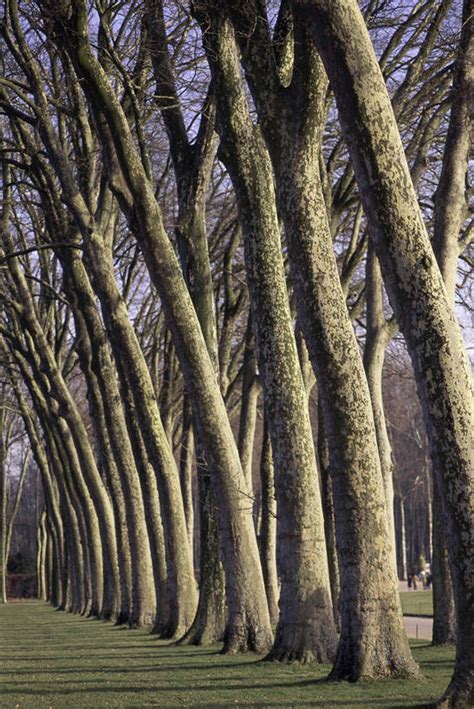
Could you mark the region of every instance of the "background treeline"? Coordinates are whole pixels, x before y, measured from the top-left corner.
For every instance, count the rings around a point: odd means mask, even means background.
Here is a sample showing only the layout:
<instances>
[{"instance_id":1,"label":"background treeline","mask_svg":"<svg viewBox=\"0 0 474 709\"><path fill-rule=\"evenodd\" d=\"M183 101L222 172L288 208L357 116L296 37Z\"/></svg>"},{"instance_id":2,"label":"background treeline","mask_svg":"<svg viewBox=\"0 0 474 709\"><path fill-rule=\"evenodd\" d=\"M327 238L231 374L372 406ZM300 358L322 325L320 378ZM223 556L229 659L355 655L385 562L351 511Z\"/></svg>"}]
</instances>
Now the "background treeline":
<instances>
[{"instance_id":1,"label":"background treeline","mask_svg":"<svg viewBox=\"0 0 474 709\"><path fill-rule=\"evenodd\" d=\"M469 210L472 76L472 2L363 2L301 2L113 2L3 0L1 20L0 157L2 179L0 277L0 522L2 601L6 601L7 562L19 554L36 559L38 594L60 608L141 627L184 643L224 642L224 652L263 651L272 661L334 661L331 677L354 680L418 674L403 630L397 581L416 569L421 555L432 564L435 614L433 642L458 642L457 667L444 701L460 706L472 696L472 406L468 347L472 342L472 214Z\"/></svg>"}]
</instances>

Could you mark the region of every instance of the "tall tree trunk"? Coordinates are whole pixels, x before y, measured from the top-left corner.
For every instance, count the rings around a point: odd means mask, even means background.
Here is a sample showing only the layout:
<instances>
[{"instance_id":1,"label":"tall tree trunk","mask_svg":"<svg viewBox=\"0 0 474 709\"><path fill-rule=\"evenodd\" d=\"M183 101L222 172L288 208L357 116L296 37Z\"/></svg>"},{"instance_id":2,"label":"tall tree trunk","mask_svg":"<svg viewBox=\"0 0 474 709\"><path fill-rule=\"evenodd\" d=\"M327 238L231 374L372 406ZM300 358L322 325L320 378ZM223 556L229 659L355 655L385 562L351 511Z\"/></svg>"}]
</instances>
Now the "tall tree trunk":
<instances>
[{"instance_id":1,"label":"tall tree trunk","mask_svg":"<svg viewBox=\"0 0 474 709\"><path fill-rule=\"evenodd\" d=\"M180 641L180 643L197 645L221 642L224 636L226 623L225 590L225 582L220 557L219 539L214 497L212 491L209 471L202 458L198 455L198 473L200 524L200 593L198 607L194 621L190 629Z\"/></svg>"},{"instance_id":2,"label":"tall tree trunk","mask_svg":"<svg viewBox=\"0 0 474 709\"><path fill-rule=\"evenodd\" d=\"M168 571L168 598L170 606L169 626L163 631L167 637L180 637L190 626L194 617L197 600L191 553L187 540L186 524L177 466L162 422L150 373L114 276L110 253L98 233L94 238L90 238L86 246L86 261L93 276L94 289L100 300L105 324L114 355L121 384L123 400L128 409L127 414L129 421L139 413L141 434L149 459L155 470L165 532L166 556Z\"/></svg>"},{"instance_id":3,"label":"tall tree trunk","mask_svg":"<svg viewBox=\"0 0 474 709\"><path fill-rule=\"evenodd\" d=\"M151 504L148 496L144 499L123 412L122 404L113 364L97 310L94 295L84 266L77 255L70 249L64 249L62 261L67 275L65 286L69 286L71 299L75 313L77 331L81 334L78 346L81 362L88 384L98 430L98 437L106 451L111 467L109 474L118 529L121 535L122 557L129 546L129 555L124 561L126 574L122 573L122 603L124 594L130 594L131 607L125 620L132 626L150 626L155 622L156 604L153 576L153 570L146 521L145 504Z\"/></svg>"},{"instance_id":4,"label":"tall tree trunk","mask_svg":"<svg viewBox=\"0 0 474 709\"><path fill-rule=\"evenodd\" d=\"M194 542L194 518L193 495L193 473L194 451L194 439L192 425L192 417L189 402L186 396L184 396L182 410L182 434L179 469L181 486L189 545L192 553Z\"/></svg>"},{"instance_id":5,"label":"tall tree trunk","mask_svg":"<svg viewBox=\"0 0 474 709\"><path fill-rule=\"evenodd\" d=\"M168 50L163 4L161 0L146 0L145 7L150 39L149 44L156 83L157 100L168 135L178 194L178 217L175 229L181 266L203 335L206 346L217 376L219 376L217 337L213 284L208 248L205 210L207 190L215 156L216 142L214 132L215 108L213 99L209 93L202 108L199 128L194 144L190 143L181 109ZM192 627L183 640L197 644L221 640L225 615L225 586L222 565L220 559L216 506L210 481L216 474L203 455L203 445L195 422L198 486L200 517L200 596L196 616Z\"/></svg>"},{"instance_id":6,"label":"tall tree trunk","mask_svg":"<svg viewBox=\"0 0 474 709\"><path fill-rule=\"evenodd\" d=\"M65 525L65 534L75 532L76 536L74 547L82 568L81 575L84 584L81 611L90 615L100 615L104 597L104 571L102 549L102 543L95 505L86 485L76 449L69 429L64 419L57 415L58 409L49 405L51 388L45 386L41 372L33 367L31 372L18 352L15 358L30 394L44 433L48 455L52 462L52 469L57 475L60 498L60 505L63 515L70 507L71 513L69 519L72 525Z\"/></svg>"},{"instance_id":7,"label":"tall tree trunk","mask_svg":"<svg viewBox=\"0 0 474 709\"><path fill-rule=\"evenodd\" d=\"M161 213L122 106L89 44L86 3L80 0L69 8L67 3L59 9L48 2L42 3L45 12L49 13L58 30L54 38L59 45L66 45L101 131L100 136L108 167L110 179L130 226L142 249L150 274L160 296L183 372L208 464L217 472L212 479L214 492L219 502L219 518L226 576L229 619L224 649L231 651L251 649L264 651L271 641L271 631L256 540L251 516L235 502L242 499L243 476L232 432L213 367L194 308L178 265L173 247L165 232ZM63 189L63 196L87 239L95 228L94 222L75 186L71 172L63 172L64 161L58 153L57 140L50 138L50 126L43 131ZM21 35L21 29L16 22L16 36ZM30 65L34 60L29 54Z\"/></svg>"},{"instance_id":8,"label":"tall tree trunk","mask_svg":"<svg viewBox=\"0 0 474 709\"><path fill-rule=\"evenodd\" d=\"M407 556L406 533L404 498L397 494L395 498L396 509L397 513L395 517L396 523L397 554L399 579L405 581L407 578Z\"/></svg>"},{"instance_id":9,"label":"tall tree trunk","mask_svg":"<svg viewBox=\"0 0 474 709\"><path fill-rule=\"evenodd\" d=\"M456 618L454 600L446 539L445 519L442 507L442 501L437 488L436 478L434 478L433 499L433 555L431 567L433 592L433 618L432 645L454 644L456 640Z\"/></svg>"},{"instance_id":10,"label":"tall tree trunk","mask_svg":"<svg viewBox=\"0 0 474 709\"><path fill-rule=\"evenodd\" d=\"M46 534L45 525L46 527L46 510L43 510L41 514L37 529L37 562L36 566L37 574L37 588L39 600L47 601L47 589L45 568Z\"/></svg>"},{"instance_id":11,"label":"tall tree trunk","mask_svg":"<svg viewBox=\"0 0 474 709\"><path fill-rule=\"evenodd\" d=\"M275 495L274 472L270 437L267 423L264 419L260 465L260 472L262 492L261 499L260 554L267 598L272 625L276 625L279 617L279 583L276 559L277 525L277 506Z\"/></svg>"},{"instance_id":12,"label":"tall tree trunk","mask_svg":"<svg viewBox=\"0 0 474 709\"><path fill-rule=\"evenodd\" d=\"M469 365L461 335L425 230L387 90L362 16L355 0L293 0L293 5L301 9L325 64L336 98L340 117L349 147L360 192L392 307L412 360L426 424L434 472L446 512L448 549L450 554L455 595L458 633L456 662L453 677L442 701L445 706L466 705L474 701L474 684L470 659L474 636L473 587L472 562L474 550L472 519L473 509L471 476L474 465L472 440L473 412ZM472 4L469 0L467 18L472 31Z\"/></svg>"},{"instance_id":13,"label":"tall tree trunk","mask_svg":"<svg viewBox=\"0 0 474 709\"><path fill-rule=\"evenodd\" d=\"M391 326L385 319L383 304L382 278L379 264L371 243L368 249L366 269L367 330L364 351L364 363L373 409L378 449L384 486L390 541L392 549L393 563L396 569L396 552L394 510L393 469L392 452L385 417L382 386L383 378L383 368L386 348L390 341L397 324Z\"/></svg>"},{"instance_id":14,"label":"tall tree trunk","mask_svg":"<svg viewBox=\"0 0 474 709\"><path fill-rule=\"evenodd\" d=\"M129 495L125 498L117 466L112 451L110 438L105 418L103 402L96 377L91 367L92 353L91 343L81 313L76 309L75 316L75 323L78 345L77 346L81 368L87 383L87 392L91 416L98 445L98 466L109 491L113 507L118 546L118 559L121 591L120 596L120 606L118 610L116 622L120 624L141 625L143 621L150 623L153 616L153 607L149 608L150 616L142 620L140 610L140 596L137 592L137 582L142 580L139 572L132 575L132 559L141 559L140 551L146 559L146 547L141 549L132 548L127 515L126 499L129 506L133 501L133 496Z\"/></svg>"},{"instance_id":15,"label":"tall tree trunk","mask_svg":"<svg viewBox=\"0 0 474 709\"><path fill-rule=\"evenodd\" d=\"M247 77L258 110L262 128L272 159L277 187L278 202L284 223L292 278L299 320L318 382L328 440L334 499L341 588L340 601L341 632L336 659L331 677L352 679L419 674L411 655L402 621L397 578L389 541L385 499L370 396L358 346L348 314L338 272L319 168L321 138L326 115L327 79L307 33L307 23L297 14L293 19L288 12L288 4L283 4L275 31L276 37L273 45L269 38L269 30L258 3L252 3L253 12L229 2L227 6L236 27ZM280 57L277 73L273 62L274 50Z\"/></svg>"},{"instance_id":16,"label":"tall tree trunk","mask_svg":"<svg viewBox=\"0 0 474 709\"><path fill-rule=\"evenodd\" d=\"M330 463L327 436L324 427L324 421L321 402L319 402L318 409L318 457L320 476L321 493L323 505L324 520L330 582L334 617L337 629L340 633L340 617L339 608L340 586L340 578L337 551L337 544L332 481L330 470Z\"/></svg>"},{"instance_id":17,"label":"tall tree trunk","mask_svg":"<svg viewBox=\"0 0 474 709\"><path fill-rule=\"evenodd\" d=\"M238 442L238 448L247 485L249 495L253 498L253 488L252 469L256 422L257 416L258 386L256 380L256 367L255 344L251 317L249 314L246 336L246 343L242 368L242 387Z\"/></svg>"},{"instance_id":18,"label":"tall tree trunk","mask_svg":"<svg viewBox=\"0 0 474 709\"><path fill-rule=\"evenodd\" d=\"M455 298L457 263L460 248L459 239L462 226L467 214L466 178L474 127L473 103L474 43L474 1L464 0L462 17L461 36L455 65L448 130L444 150L441 174L435 196L434 226L432 244L452 306ZM444 497L436 480L442 476L442 472L435 469L433 487L433 597L434 605L433 644L452 642L455 634L455 621L452 578L449 562L446 537L443 531L445 524ZM433 461L434 468L438 465Z\"/></svg>"},{"instance_id":19,"label":"tall tree trunk","mask_svg":"<svg viewBox=\"0 0 474 709\"><path fill-rule=\"evenodd\" d=\"M221 158L228 168L236 193L244 236L245 263L257 344L257 358L262 385L265 409L272 445L278 513L278 567L281 579L280 614L274 645L267 659L281 661L324 662L333 657L336 641L324 539L324 528L313 441L306 396L291 319L281 249L280 236L270 160L258 128L254 128L240 81L240 69L232 30L213 3L196 3L205 47L219 98L217 110L217 126L221 141Z\"/></svg>"}]
</instances>

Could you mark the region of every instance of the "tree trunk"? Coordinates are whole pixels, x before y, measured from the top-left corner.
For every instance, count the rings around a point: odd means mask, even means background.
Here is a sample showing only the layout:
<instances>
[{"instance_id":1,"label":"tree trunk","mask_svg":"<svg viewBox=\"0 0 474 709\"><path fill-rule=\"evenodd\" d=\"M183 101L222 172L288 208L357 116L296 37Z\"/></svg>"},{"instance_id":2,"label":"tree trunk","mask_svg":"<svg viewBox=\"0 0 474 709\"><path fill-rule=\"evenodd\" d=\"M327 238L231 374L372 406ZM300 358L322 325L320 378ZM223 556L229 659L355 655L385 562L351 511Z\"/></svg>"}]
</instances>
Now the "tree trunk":
<instances>
[{"instance_id":1,"label":"tree trunk","mask_svg":"<svg viewBox=\"0 0 474 709\"><path fill-rule=\"evenodd\" d=\"M261 504L260 554L267 598L272 625L276 625L279 617L279 584L276 560L277 506L275 496L274 474L270 436L267 423L265 418L263 432L260 465L260 471L262 491Z\"/></svg>"},{"instance_id":2,"label":"tree trunk","mask_svg":"<svg viewBox=\"0 0 474 709\"><path fill-rule=\"evenodd\" d=\"M340 578L337 551L337 543L332 482L330 470L330 463L327 436L324 427L323 415L321 402L319 402L318 409L318 435L317 439L318 447L318 457L320 476L321 494L322 498L328 563L334 617L337 629L340 633L340 617L339 608L340 586Z\"/></svg>"},{"instance_id":3,"label":"tree trunk","mask_svg":"<svg viewBox=\"0 0 474 709\"><path fill-rule=\"evenodd\" d=\"M396 552L394 510L393 469L392 452L386 423L383 398L383 368L386 348L392 337L390 330L396 330L396 325L392 326L386 322L383 309L382 278L379 264L371 243L368 249L366 268L367 329L364 351L364 366L367 378L373 410L378 449L384 486L390 540L392 549L393 563L396 569Z\"/></svg>"},{"instance_id":4,"label":"tree trunk","mask_svg":"<svg viewBox=\"0 0 474 709\"><path fill-rule=\"evenodd\" d=\"M62 261L68 275L64 286L69 286L70 295L75 313L77 331L81 334L78 347L82 367L88 383L95 421L98 429L98 437L108 459L105 469L109 469L117 527L120 534L122 562L125 567L122 571L122 608L124 603L123 596L130 594L130 608L125 619L132 627L151 626L155 620L156 604L150 546L147 532L145 506L138 473L130 443L114 369L88 277L82 262L70 249L66 249Z\"/></svg>"},{"instance_id":5,"label":"tree trunk","mask_svg":"<svg viewBox=\"0 0 474 709\"><path fill-rule=\"evenodd\" d=\"M219 517L226 576L229 621L224 649L231 651L251 649L261 651L266 649L271 641L271 631L252 518L237 502L242 499L243 476L232 432L213 367L194 308L178 265L173 247L164 230L162 216L151 184L136 147L135 140L122 107L88 42L87 5L81 0L74 3L73 14L69 15L66 7L52 9L52 19L60 21L60 32L54 38L61 45L65 40L94 114L102 129L100 135L112 183L131 228L141 247L154 284L160 296L183 372L208 464L216 471L213 481L214 494L219 501ZM73 213L84 235L88 237L95 226L80 195L71 184L71 174L57 173L63 189L63 196ZM59 163L55 144L49 142L49 150L54 155L56 167Z\"/></svg>"},{"instance_id":6,"label":"tree trunk","mask_svg":"<svg viewBox=\"0 0 474 709\"><path fill-rule=\"evenodd\" d=\"M441 174L435 196L434 226L432 244L451 304L454 309L458 255L460 251L459 236L467 211L466 182L474 123L472 102L473 98L472 86L474 67L474 1L464 0L463 5L461 36L455 68L451 97L450 117L444 150ZM449 563L447 542L445 532L446 521L443 500L438 481L444 471L434 469L433 484L432 529L433 537L432 554L433 600L434 611L432 644L454 643L456 636L456 617L454 603L452 576ZM438 464L433 460L434 467Z\"/></svg>"},{"instance_id":7,"label":"tree trunk","mask_svg":"<svg viewBox=\"0 0 474 709\"><path fill-rule=\"evenodd\" d=\"M187 543L186 524L177 466L161 418L150 373L132 324L129 319L126 305L120 294L113 272L111 255L99 233L90 238L86 246L86 261L93 276L93 286L100 300L105 324L114 355L121 384L123 400L128 407L127 418L140 416L141 435L150 461L156 472L165 534L166 555L168 570L168 597L170 605L169 625L165 632L166 637L180 637L190 626L194 617L197 599L190 547Z\"/></svg>"},{"instance_id":8,"label":"tree trunk","mask_svg":"<svg viewBox=\"0 0 474 709\"><path fill-rule=\"evenodd\" d=\"M240 81L240 66L230 24L221 18L212 3L207 3L207 14L199 14L204 44L218 93L217 126L221 141L221 158L227 165L236 193L244 236L245 263L257 344L257 358L262 385L266 416L272 443L278 513L278 567L281 579L280 614L274 645L266 659L280 661L325 662L333 657L336 641L324 539L324 528L313 442L306 395L292 325L285 279L270 160L258 128L254 128Z\"/></svg>"},{"instance_id":9,"label":"tree trunk","mask_svg":"<svg viewBox=\"0 0 474 709\"><path fill-rule=\"evenodd\" d=\"M194 144L190 143L181 109L169 55L162 0L145 0L145 10L150 29L150 48L159 106L169 139L178 196L178 217L175 231L182 270L215 372L219 376L217 337L213 284L207 240L205 207L208 187L214 161L216 145L214 130L215 109L213 99L209 92L202 108L199 128ZM216 508L210 481L217 474L206 462L198 430L195 423L200 521L200 598L192 628L182 640L189 643L217 642L222 636L222 624L225 620L225 598L223 569L220 559Z\"/></svg>"},{"instance_id":10,"label":"tree trunk","mask_svg":"<svg viewBox=\"0 0 474 709\"><path fill-rule=\"evenodd\" d=\"M396 508L398 511L396 518L398 527L397 534L397 538L398 542L397 547L397 553L399 573L399 580L407 580L407 556L406 533L405 511L404 500L399 494L395 497L396 503Z\"/></svg>"},{"instance_id":11,"label":"tree trunk","mask_svg":"<svg viewBox=\"0 0 474 709\"><path fill-rule=\"evenodd\" d=\"M46 532L45 528L46 524L46 512L44 509L40 517L37 530L37 588L39 600L47 601L47 590L45 566L46 538Z\"/></svg>"},{"instance_id":12,"label":"tree trunk","mask_svg":"<svg viewBox=\"0 0 474 709\"><path fill-rule=\"evenodd\" d=\"M442 701L445 706L464 706L474 701L474 685L470 660L474 635L473 587L472 564L474 546L472 520L473 509L471 476L474 465L472 440L473 412L469 365L461 335L425 230L388 95L364 21L355 0L313 0L305 2L294 0L293 5L301 9L323 59L335 94L341 120L348 144L371 235L380 261L389 298L412 360L426 424L434 470L448 520L447 537L455 592L458 636L456 663L453 677Z\"/></svg>"},{"instance_id":13,"label":"tree trunk","mask_svg":"<svg viewBox=\"0 0 474 709\"><path fill-rule=\"evenodd\" d=\"M456 617L452 582L446 540L446 532L444 512L442 508L442 502L437 487L436 478L434 478L433 499L433 555L431 567L433 594L433 618L432 645L454 644L456 640Z\"/></svg>"},{"instance_id":14,"label":"tree trunk","mask_svg":"<svg viewBox=\"0 0 474 709\"><path fill-rule=\"evenodd\" d=\"M192 553L194 546L194 518L193 495L193 472L194 450L194 441L191 412L189 402L186 396L184 396L182 410L182 434L179 469L181 489L183 500L189 544Z\"/></svg>"},{"instance_id":15,"label":"tree trunk","mask_svg":"<svg viewBox=\"0 0 474 709\"><path fill-rule=\"evenodd\" d=\"M238 448L247 485L249 495L253 499L253 485L252 468L256 421L257 417L258 387L256 380L256 368L255 345L251 318L249 314L246 336L246 343L242 368L242 386L238 441Z\"/></svg>"},{"instance_id":16,"label":"tree trunk","mask_svg":"<svg viewBox=\"0 0 474 709\"><path fill-rule=\"evenodd\" d=\"M4 604L7 603L7 523L8 495L9 490L5 443L4 440L4 430L0 431L0 603ZM2 425L4 417L4 409L0 407L0 426Z\"/></svg>"},{"instance_id":17,"label":"tree trunk","mask_svg":"<svg viewBox=\"0 0 474 709\"><path fill-rule=\"evenodd\" d=\"M133 504L133 495L127 495L127 505L125 498L117 466L113 455L109 433L106 422L103 402L96 377L91 366L92 348L82 315L76 307L74 320L78 343L77 347L81 368L87 383L87 393L91 415L98 445L98 466L109 491L113 507L118 546L118 559L121 591L119 607L116 620L117 624L141 625L143 621L140 611L140 595L137 591L137 582L141 581L140 569L132 574L132 557L135 561L135 572L138 559L141 559L140 551L146 560L146 549L132 548L127 515L127 506ZM153 606L147 619L149 624L153 615ZM130 532L134 531L132 526Z\"/></svg>"},{"instance_id":18,"label":"tree trunk","mask_svg":"<svg viewBox=\"0 0 474 709\"><path fill-rule=\"evenodd\" d=\"M179 642L192 645L213 644L222 641L225 632L226 622L225 589L225 581L220 556L220 548L214 497L212 493L209 471L202 458L198 457L198 474L200 521L200 593L198 607L194 621L190 629Z\"/></svg>"},{"instance_id":19,"label":"tree trunk","mask_svg":"<svg viewBox=\"0 0 474 709\"><path fill-rule=\"evenodd\" d=\"M411 656L402 621L397 578L389 541L385 499L370 396L358 346L349 317L336 263L319 166L321 138L326 115L327 80L307 33L308 23L299 16L285 17L285 4L277 24L281 30L282 63L277 74L273 60L274 47L269 42L269 31L255 2L253 14L229 2L227 6L237 28L246 75L257 107L262 128L272 159L277 187L278 203L284 223L299 324L303 332L318 382L328 440L334 497L341 589L339 605L341 616L341 633L335 664L330 677L355 679L419 674ZM294 51L285 52L293 40Z\"/></svg>"}]
</instances>

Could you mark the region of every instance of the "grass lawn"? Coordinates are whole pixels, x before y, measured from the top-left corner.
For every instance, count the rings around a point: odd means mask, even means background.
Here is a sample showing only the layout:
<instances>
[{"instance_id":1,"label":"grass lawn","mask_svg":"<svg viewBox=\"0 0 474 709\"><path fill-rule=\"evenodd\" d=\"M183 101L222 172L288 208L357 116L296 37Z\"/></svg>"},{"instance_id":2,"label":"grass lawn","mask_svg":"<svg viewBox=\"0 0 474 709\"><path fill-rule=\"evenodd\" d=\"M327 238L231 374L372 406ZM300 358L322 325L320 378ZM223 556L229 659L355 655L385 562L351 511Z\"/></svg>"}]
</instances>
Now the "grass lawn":
<instances>
[{"instance_id":1,"label":"grass lawn","mask_svg":"<svg viewBox=\"0 0 474 709\"><path fill-rule=\"evenodd\" d=\"M400 592L401 603L404 615L422 615L433 616L433 603L432 590L419 590L415 591L411 590L406 592Z\"/></svg>"},{"instance_id":2,"label":"grass lawn","mask_svg":"<svg viewBox=\"0 0 474 709\"><path fill-rule=\"evenodd\" d=\"M22 602L0 607L0 708L41 709L45 707L95 707L185 707L240 706L381 707L389 708L419 706L439 696L448 683L453 663L454 649L432 648L425 642L413 643L414 657L420 662L426 681L387 680L357 685L323 682L329 666L301 666L258 662L255 656L227 657L218 654L218 648L173 647L142 631L125 630L103 622L55 611L44 602Z\"/></svg>"}]
</instances>

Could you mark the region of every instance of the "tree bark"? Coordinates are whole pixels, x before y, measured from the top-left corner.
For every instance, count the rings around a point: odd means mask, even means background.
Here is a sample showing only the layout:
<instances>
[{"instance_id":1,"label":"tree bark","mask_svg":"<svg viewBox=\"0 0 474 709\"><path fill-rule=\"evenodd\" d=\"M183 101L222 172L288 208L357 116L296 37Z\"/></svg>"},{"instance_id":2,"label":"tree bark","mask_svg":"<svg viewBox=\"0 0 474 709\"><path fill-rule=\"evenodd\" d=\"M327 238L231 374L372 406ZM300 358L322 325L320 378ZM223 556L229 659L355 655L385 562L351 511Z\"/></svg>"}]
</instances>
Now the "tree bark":
<instances>
[{"instance_id":1,"label":"tree bark","mask_svg":"<svg viewBox=\"0 0 474 709\"><path fill-rule=\"evenodd\" d=\"M340 586L340 578L337 551L337 541L334 508L334 502L327 436L324 427L324 422L321 402L319 402L318 409L318 432L317 437L321 492L323 507L328 564L334 617L338 632L340 632L340 617L339 608Z\"/></svg>"},{"instance_id":2,"label":"tree bark","mask_svg":"<svg viewBox=\"0 0 474 709\"><path fill-rule=\"evenodd\" d=\"M213 286L206 230L206 196L215 156L216 142L214 132L215 111L213 98L209 92L202 108L201 119L196 139L191 145L185 126L168 52L163 3L159 0L147 0L145 8L150 38L149 44L156 83L157 99L168 135L178 194L178 217L175 229L182 271L196 312L208 352L217 376L219 376L217 334ZM217 474L206 461L202 443L195 421L199 503L201 528L200 547L200 596L196 616L192 627L182 640L193 644L212 643L221 640L225 618L225 585L219 549L217 510L210 481Z\"/></svg>"},{"instance_id":3,"label":"tree bark","mask_svg":"<svg viewBox=\"0 0 474 709\"><path fill-rule=\"evenodd\" d=\"M474 1L466 0L463 5L461 36L455 65L448 130L444 150L441 174L435 196L434 224L432 244L446 287L447 293L453 307L455 298L457 263L460 247L459 239L462 226L467 213L466 194L465 187L474 122L473 114L474 96L473 86L474 66ZM446 539L444 532L445 521L444 501L437 481L443 472L434 470L433 493L433 599L434 606L433 645L453 642L455 635L455 623L453 588ZM433 467L438 464L433 460Z\"/></svg>"}]
</instances>

